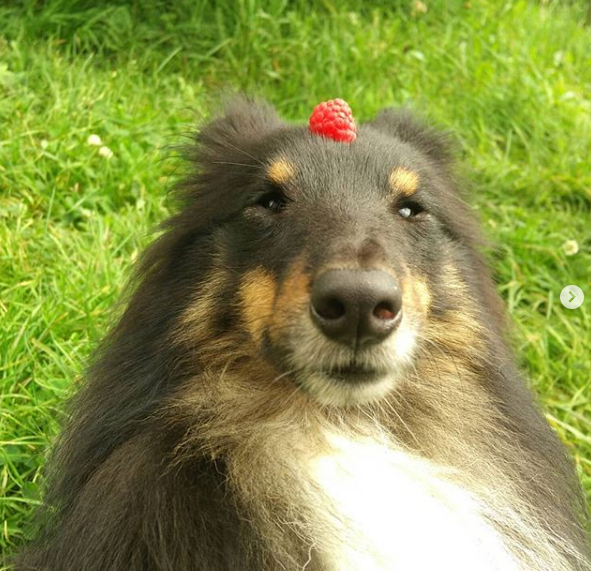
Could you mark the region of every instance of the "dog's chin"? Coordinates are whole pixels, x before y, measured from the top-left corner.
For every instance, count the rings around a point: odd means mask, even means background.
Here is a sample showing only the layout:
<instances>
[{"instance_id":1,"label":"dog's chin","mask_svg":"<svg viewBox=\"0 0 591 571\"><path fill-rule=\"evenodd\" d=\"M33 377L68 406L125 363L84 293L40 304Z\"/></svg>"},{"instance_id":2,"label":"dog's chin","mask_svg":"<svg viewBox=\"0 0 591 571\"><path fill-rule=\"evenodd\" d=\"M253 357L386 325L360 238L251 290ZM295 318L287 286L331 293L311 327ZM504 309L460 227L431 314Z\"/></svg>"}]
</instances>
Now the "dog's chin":
<instances>
[{"instance_id":1,"label":"dog's chin","mask_svg":"<svg viewBox=\"0 0 591 571\"><path fill-rule=\"evenodd\" d=\"M392 372L363 370L359 371L353 370L349 371L339 369L327 371L308 371L296 373L295 378L298 385L304 391L313 399L323 405L344 407L360 405L378 401L383 398L394 389L397 383L397 376Z\"/></svg>"}]
</instances>

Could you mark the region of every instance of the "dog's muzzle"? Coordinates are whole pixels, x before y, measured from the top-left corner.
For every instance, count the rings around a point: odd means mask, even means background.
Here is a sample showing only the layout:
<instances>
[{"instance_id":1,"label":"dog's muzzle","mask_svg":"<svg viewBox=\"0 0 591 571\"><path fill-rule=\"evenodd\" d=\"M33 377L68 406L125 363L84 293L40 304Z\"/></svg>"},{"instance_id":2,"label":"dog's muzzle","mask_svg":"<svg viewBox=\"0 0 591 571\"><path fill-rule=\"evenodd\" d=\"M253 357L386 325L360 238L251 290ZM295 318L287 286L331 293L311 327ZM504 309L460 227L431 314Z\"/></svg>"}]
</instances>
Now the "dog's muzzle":
<instances>
[{"instance_id":1,"label":"dog's muzzle","mask_svg":"<svg viewBox=\"0 0 591 571\"><path fill-rule=\"evenodd\" d=\"M323 272L314 282L311 293L310 310L313 322L327 338L354 349L379 343L386 339L399 325L402 317L402 295L398 284L394 277L382 270L334 269Z\"/></svg>"}]
</instances>

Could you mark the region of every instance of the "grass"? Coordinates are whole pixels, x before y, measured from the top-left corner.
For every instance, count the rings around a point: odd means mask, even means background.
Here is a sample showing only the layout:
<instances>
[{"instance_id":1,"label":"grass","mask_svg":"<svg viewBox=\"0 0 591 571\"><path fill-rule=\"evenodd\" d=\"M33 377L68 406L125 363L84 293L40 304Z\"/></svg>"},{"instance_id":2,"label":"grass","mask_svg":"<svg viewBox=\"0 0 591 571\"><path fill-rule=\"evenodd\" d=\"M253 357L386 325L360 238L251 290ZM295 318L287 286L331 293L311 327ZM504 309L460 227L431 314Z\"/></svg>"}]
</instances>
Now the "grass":
<instances>
[{"instance_id":1,"label":"grass","mask_svg":"<svg viewBox=\"0 0 591 571\"><path fill-rule=\"evenodd\" d=\"M411 1L396 0L386 10L377 2L322 2L242 0L231 2L140 0L93 2L89 0L29 0L0 6L0 429L0 546L7 551L26 535L24 524L39 501L40 467L61 420L64 399L71 393L93 347L104 333L137 251L149 241L149 230L167 214L166 192L179 165L167 148L179 142L226 90L244 90L267 97L290 120L306 120L314 103L336 96L347 98L359 119L368 119L384 106L408 104L455 133L461 147L461 164L472 187L473 201L494 244L491 259L500 291L515 322L515 347L552 425L571 449L591 503L591 206L591 29L585 26L586 2L426 0L427 12ZM558 302L561 289L568 284L580 285L588 299L579 310L567 310ZM97 133L114 154L109 160L86 141ZM567 256L565 241L576 240L580 251Z\"/></svg>"}]
</instances>

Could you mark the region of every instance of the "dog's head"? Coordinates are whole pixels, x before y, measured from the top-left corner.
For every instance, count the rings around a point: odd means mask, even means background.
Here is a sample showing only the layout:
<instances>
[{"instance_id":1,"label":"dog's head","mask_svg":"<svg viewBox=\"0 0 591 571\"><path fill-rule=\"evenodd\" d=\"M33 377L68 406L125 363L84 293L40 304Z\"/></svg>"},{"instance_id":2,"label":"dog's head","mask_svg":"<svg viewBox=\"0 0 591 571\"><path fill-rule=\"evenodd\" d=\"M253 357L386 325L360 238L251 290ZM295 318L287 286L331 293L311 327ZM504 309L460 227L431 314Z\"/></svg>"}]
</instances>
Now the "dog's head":
<instances>
[{"instance_id":1,"label":"dog's head","mask_svg":"<svg viewBox=\"0 0 591 571\"><path fill-rule=\"evenodd\" d=\"M199 171L183 185L186 207L171 223L184 238L186 263L178 280L191 284L194 292L180 318L184 338L199 343L216 343L217 351L232 351L232 346L263 362L321 403L341 405L374 401L397 386L436 345L442 331L452 344L472 344L472 325L480 320L479 304L486 303L479 280L472 217L453 186L445 139L404 114L385 110L372 122L359 126L357 139L349 145L311 134L306 127L283 124L269 107L241 101L204 128L198 136L195 159Z\"/></svg>"}]
</instances>

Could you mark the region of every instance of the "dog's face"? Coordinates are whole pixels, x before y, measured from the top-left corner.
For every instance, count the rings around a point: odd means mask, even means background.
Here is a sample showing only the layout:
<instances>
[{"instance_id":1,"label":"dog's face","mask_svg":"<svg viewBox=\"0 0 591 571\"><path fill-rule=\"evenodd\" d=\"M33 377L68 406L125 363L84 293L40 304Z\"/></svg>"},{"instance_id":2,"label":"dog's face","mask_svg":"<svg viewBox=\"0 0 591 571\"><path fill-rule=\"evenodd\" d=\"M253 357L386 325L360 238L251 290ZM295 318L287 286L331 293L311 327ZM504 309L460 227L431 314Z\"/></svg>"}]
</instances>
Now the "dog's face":
<instances>
[{"instance_id":1,"label":"dog's face","mask_svg":"<svg viewBox=\"0 0 591 571\"><path fill-rule=\"evenodd\" d=\"M429 321L466 302L462 268L469 265L470 246L463 235L463 217L469 226L465 208L450 186L444 150L432 134L415 129L406 118L385 114L374 123L361 126L354 144L340 143L310 134L305 128L281 126L260 128L246 140L228 141L228 126L219 122L203 144L212 146L211 139L228 143L226 156L218 149L207 156L200 183L212 186L203 207L211 221L210 257L217 261L207 274L197 297L198 314L208 318L209 328L224 336L225 329L242 332L243 344L320 403L339 405L357 404L378 399L393 388L413 369L429 344Z\"/></svg>"}]
</instances>

